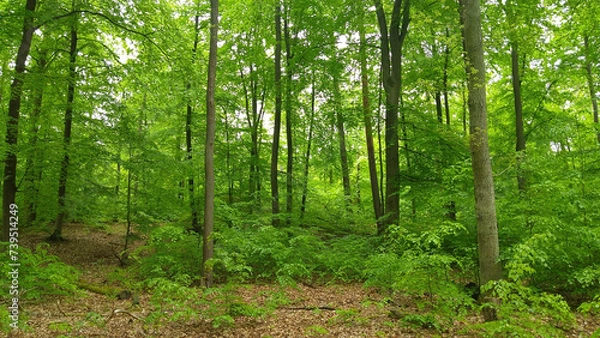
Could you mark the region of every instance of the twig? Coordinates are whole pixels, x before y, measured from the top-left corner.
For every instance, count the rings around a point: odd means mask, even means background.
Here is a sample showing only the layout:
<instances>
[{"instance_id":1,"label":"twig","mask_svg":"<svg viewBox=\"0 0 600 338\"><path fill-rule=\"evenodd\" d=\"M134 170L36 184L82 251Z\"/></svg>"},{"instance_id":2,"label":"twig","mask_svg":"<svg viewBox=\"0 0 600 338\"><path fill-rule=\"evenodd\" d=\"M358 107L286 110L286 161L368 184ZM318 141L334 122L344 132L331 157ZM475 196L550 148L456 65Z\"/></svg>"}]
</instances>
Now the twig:
<instances>
[{"instance_id":1,"label":"twig","mask_svg":"<svg viewBox=\"0 0 600 338\"><path fill-rule=\"evenodd\" d=\"M60 299L58 299L56 305L57 303L57 307L59 311L63 316L67 317L67 315L62 309L60 305Z\"/></svg>"},{"instance_id":2,"label":"twig","mask_svg":"<svg viewBox=\"0 0 600 338\"><path fill-rule=\"evenodd\" d=\"M117 314L122 313L126 314L133 318L138 320L143 321L143 319L136 315L129 312L125 310L117 309L115 309L110 315L108 319L106 320L106 324Z\"/></svg>"},{"instance_id":3,"label":"twig","mask_svg":"<svg viewBox=\"0 0 600 338\"><path fill-rule=\"evenodd\" d=\"M332 307L326 306L319 306L321 307L313 306L308 306L304 307L285 307L280 309L291 310L327 310L334 311L338 309Z\"/></svg>"}]
</instances>

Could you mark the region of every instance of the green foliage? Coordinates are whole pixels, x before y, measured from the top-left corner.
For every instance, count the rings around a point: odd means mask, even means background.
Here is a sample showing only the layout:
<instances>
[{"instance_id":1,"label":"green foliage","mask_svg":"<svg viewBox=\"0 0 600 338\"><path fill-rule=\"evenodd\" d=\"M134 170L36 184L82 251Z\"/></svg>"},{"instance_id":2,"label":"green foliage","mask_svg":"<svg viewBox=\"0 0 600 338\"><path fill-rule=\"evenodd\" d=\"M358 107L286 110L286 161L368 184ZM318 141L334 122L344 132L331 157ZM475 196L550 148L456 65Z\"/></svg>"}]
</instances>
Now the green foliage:
<instances>
[{"instance_id":1,"label":"green foliage","mask_svg":"<svg viewBox=\"0 0 600 338\"><path fill-rule=\"evenodd\" d=\"M243 228L223 228L216 232L214 236L216 241L215 272L219 277L234 281L243 281L252 278L261 278L274 279L286 285L295 281L310 281L316 278L340 280L347 282L361 279L364 260L375 247L375 241L362 236L350 235L339 237L334 237L329 240L320 237L320 231L295 227L278 229L270 226Z\"/></svg>"},{"instance_id":2,"label":"green foliage","mask_svg":"<svg viewBox=\"0 0 600 338\"><path fill-rule=\"evenodd\" d=\"M484 324L481 326L496 332L495 330L515 330L519 332L530 334L544 332L553 335L557 332L571 328L575 323L575 317L570 308L561 296L538 291L531 287L526 286L521 282L512 282L508 280L499 280L501 281L492 282L482 287L482 292L490 292L494 301L482 305L483 307L490 306L496 308L499 317L505 324ZM497 331L505 333L510 331Z\"/></svg>"},{"instance_id":3,"label":"green foliage","mask_svg":"<svg viewBox=\"0 0 600 338\"><path fill-rule=\"evenodd\" d=\"M381 253L370 256L367 261L365 271L367 284L390 290L406 292L413 294L437 294L440 289L444 289L446 283L451 283L448 277L451 270L457 267L461 268L461 262L454 257L444 252L443 245L445 237L454 236L465 229L459 224L449 223L443 225L436 229L425 231L420 234L409 232L406 228L399 226L390 227L386 236L387 240Z\"/></svg>"},{"instance_id":4,"label":"green foliage","mask_svg":"<svg viewBox=\"0 0 600 338\"><path fill-rule=\"evenodd\" d=\"M18 273L19 300L43 300L45 297L55 295L70 295L77 294L78 290L76 285L80 274L77 269L60 261L56 256L49 254L47 250L48 243L41 243L33 250L23 247L18 248L18 264L19 262ZM9 276L13 268L9 266L9 259L3 259L0 263L0 273L5 276ZM8 294L8 288L2 292L2 298L10 299L14 296ZM1 243L0 247L4 253L8 252L6 243Z\"/></svg>"},{"instance_id":5,"label":"green foliage","mask_svg":"<svg viewBox=\"0 0 600 338\"><path fill-rule=\"evenodd\" d=\"M420 314L409 314L403 317L402 322L407 325L415 328L432 329L439 331L442 329L442 325L438 321L434 315L430 313L422 315Z\"/></svg>"},{"instance_id":6,"label":"green foliage","mask_svg":"<svg viewBox=\"0 0 600 338\"><path fill-rule=\"evenodd\" d=\"M146 322L158 325L164 319L171 321L176 321L180 319L187 320L194 318L198 315L198 308L201 304L201 295L199 291L163 277L157 277L144 281L145 288L152 290L152 295L150 302L153 307L153 311L146 317Z\"/></svg>"},{"instance_id":7,"label":"green foliage","mask_svg":"<svg viewBox=\"0 0 600 338\"><path fill-rule=\"evenodd\" d=\"M600 314L600 295L598 295L591 301L586 302L582 303L578 308L578 311L584 314L595 315L596 315Z\"/></svg>"},{"instance_id":8,"label":"green foliage","mask_svg":"<svg viewBox=\"0 0 600 338\"><path fill-rule=\"evenodd\" d=\"M313 337L325 335L329 334L329 330L326 329L326 328L319 325L312 325L308 327L307 327L305 331L305 334L310 337Z\"/></svg>"},{"instance_id":9,"label":"green foliage","mask_svg":"<svg viewBox=\"0 0 600 338\"><path fill-rule=\"evenodd\" d=\"M439 330L445 325L452 325L452 321L458 316L465 316L474 306L473 300L463 287L450 279L450 274L456 271L460 271L462 264L458 259L444 252L444 242L450 237L458 235L466 229L458 224L448 222L436 229L425 231L419 234L411 232L401 226L392 226L388 231L382 252L369 256L365 264L364 275L366 279L366 285L375 286L395 294L412 295L419 309L433 309L431 314L415 314L408 318L406 323L419 327L433 328Z\"/></svg>"},{"instance_id":10,"label":"green foliage","mask_svg":"<svg viewBox=\"0 0 600 338\"><path fill-rule=\"evenodd\" d=\"M167 278L178 282L187 285L198 278L202 250L200 245L201 241L196 235L187 233L182 226L174 225L166 225L155 228L151 233L147 245L139 248L133 255L139 262L139 273L142 278Z\"/></svg>"}]
</instances>

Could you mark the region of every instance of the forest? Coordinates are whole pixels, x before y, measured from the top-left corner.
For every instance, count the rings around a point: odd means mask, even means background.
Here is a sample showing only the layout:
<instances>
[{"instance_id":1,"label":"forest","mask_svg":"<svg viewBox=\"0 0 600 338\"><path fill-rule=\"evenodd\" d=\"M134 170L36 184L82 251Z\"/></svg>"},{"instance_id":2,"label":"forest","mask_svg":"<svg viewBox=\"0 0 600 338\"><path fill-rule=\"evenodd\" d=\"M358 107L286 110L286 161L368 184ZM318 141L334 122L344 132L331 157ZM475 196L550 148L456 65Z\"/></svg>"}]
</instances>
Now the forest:
<instances>
[{"instance_id":1,"label":"forest","mask_svg":"<svg viewBox=\"0 0 600 338\"><path fill-rule=\"evenodd\" d=\"M599 2L595 0L89 0L0 0L0 132L3 167L0 302L0 332L12 337L600 337L600 47Z\"/></svg>"}]
</instances>

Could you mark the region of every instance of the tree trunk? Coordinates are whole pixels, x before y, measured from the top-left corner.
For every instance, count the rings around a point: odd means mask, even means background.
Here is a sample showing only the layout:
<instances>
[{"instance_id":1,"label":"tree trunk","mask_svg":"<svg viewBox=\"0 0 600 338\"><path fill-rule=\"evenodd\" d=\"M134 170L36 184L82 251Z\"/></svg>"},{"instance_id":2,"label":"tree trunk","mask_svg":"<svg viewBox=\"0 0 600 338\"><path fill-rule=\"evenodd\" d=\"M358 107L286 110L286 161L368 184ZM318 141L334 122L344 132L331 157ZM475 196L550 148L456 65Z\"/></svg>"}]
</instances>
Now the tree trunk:
<instances>
[{"instance_id":1,"label":"tree trunk","mask_svg":"<svg viewBox=\"0 0 600 338\"><path fill-rule=\"evenodd\" d=\"M201 232L199 221L199 214L195 191L195 184L193 171L193 145L192 141L193 109L190 96L191 96L192 85L189 81L186 86L187 95L186 120L185 130L186 132L186 161L189 165L188 190L191 215L191 225L192 229L199 233ZM191 58L191 66L194 67L196 58L199 32L199 13L196 13L194 31L194 39ZM198 3L196 10L198 11L200 4Z\"/></svg>"},{"instance_id":2,"label":"tree trunk","mask_svg":"<svg viewBox=\"0 0 600 338\"><path fill-rule=\"evenodd\" d=\"M379 79L378 101L377 120L377 130L378 152L378 163L380 175L379 178L379 194L383 200L385 196L384 189L385 186L384 183L385 174L383 160L384 162L382 135L382 128L381 123L383 119L382 114L383 91L383 72L380 70ZM378 233L382 233L385 228L385 225L382 217L377 224ZM380 208L381 208L381 218L385 213L385 201L382 201Z\"/></svg>"},{"instance_id":3,"label":"tree trunk","mask_svg":"<svg viewBox=\"0 0 600 338\"><path fill-rule=\"evenodd\" d=\"M233 205L234 187L234 183L232 175L231 161L230 136L230 127L229 120L227 112L224 112L225 118L226 150L226 168L227 184L228 188L227 193L228 198L227 199L229 205Z\"/></svg>"},{"instance_id":4,"label":"tree trunk","mask_svg":"<svg viewBox=\"0 0 600 338\"><path fill-rule=\"evenodd\" d=\"M203 250L202 273L206 287L211 287L213 282L212 267L207 263L214 256L212 232L214 225L215 172L214 167L214 148L216 128L216 114L215 101L216 79L217 55L218 27L218 0L211 0L210 31L210 42L208 72L208 78L206 98L207 111L206 124L205 163L205 190L204 221L203 244Z\"/></svg>"},{"instance_id":5,"label":"tree trunk","mask_svg":"<svg viewBox=\"0 0 600 338\"><path fill-rule=\"evenodd\" d=\"M288 19L287 7L284 0L284 4L286 11L284 18L284 34L286 50L286 97L285 101L286 123L287 158L286 173L286 200L287 224L290 226L293 203L293 162L294 158L293 141L292 110L292 88L293 84L292 80L293 76L293 72L291 68L291 61L293 57L291 49L291 36L290 38Z\"/></svg>"},{"instance_id":6,"label":"tree trunk","mask_svg":"<svg viewBox=\"0 0 600 338\"><path fill-rule=\"evenodd\" d=\"M281 3L277 0L276 4L275 13L276 40L275 53L275 114L271 159L271 186L272 208L272 213L273 217L272 222L273 226L280 226L279 214L280 210L279 205L278 176L278 161L280 137L281 123L282 98L281 83L281 50L282 46L281 11Z\"/></svg>"},{"instance_id":7,"label":"tree trunk","mask_svg":"<svg viewBox=\"0 0 600 338\"><path fill-rule=\"evenodd\" d=\"M442 99L442 95L440 91L438 90L436 90L435 95L435 100L437 116L438 121L441 125L443 122L443 114Z\"/></svg>"},{"instance_id":8,"label":"tree trunk","mask_svg":"<svg viewBox=\"0 0 600 338\"><path fill-rule=\"evenodd\" d=\"M383 85L386 95L385 141L386 167L386 183L385 204L386 216L382 227L378 229L378 233L382 234L387 226L399 223L399 203L400 175L399 162L398 121L399 101L401 89L402 46L407 34L410 17L410 0L395 0L390 23L389 30L387 24L385 12L380 0L374 0L380 33L381 47L381 58L383 77Z\"/></svg>"},{"instance_id":9,"label":"tree trunk","mask_svg":"<svg viewBox=\"0 0 600 338\"><path fill-rule=\"evenodd\" d=\"M377 224L378 229L382 227L382 220L383 212L381 204L381 197L379 193L379 188L376 164L372 125L372 115L370 106L367 67L366 42L364 27L361 22L360 31L360 64L361 78L363 114L365 126L365 135L367 146L370 184L373 203L374 214Z\"/></svg>"},{"instance_id":10,"label":"tree trunk","mask_svg":"<svg viewBox=\"0 0 600 338\"><path fill-rule=\"evenodd\" d=\"M450 123L450 114L448 92L448 74L450 54L450 49L449 42L446 42L445 50L444 54L445 54L444 64L443 79L443 95L446 119L446 123L449 127ZM446 27L446 40L448 41L450 37L449 29Z\"/></svg>"},{"instance_id":11,"label":"tree trunk","mask_svg":"<svg viewBox=\"0 0 600 338\"><path fill-rule=\"evenodd\" d=\"M67 103L65 111L63 145L63 159L61 165L59 176L58 199L58 213L55 224L55 229L50 239L54 241L58 241L62 240L62 228L67 215L66 204L66 188L68 176L68 172L70 159L69 155L71 142L73 114L74 99L77 76L76 69L76 62L78 50L78 37L77 32L78 16L76 16L71 28L70 49L69 75L67 93Z\"/></svg>"},{"instance_id":12,"label":"tree trunk","mask_svg":"<svg viewBox=\"0 0 600 338\"><path fill-rule=\"evenodd\" d=\"M596 90L593 77L592 67L592 63L590 55L589 37L584 35L584 44L586 55L586 71L590 96L592 102L593 114L594 123L596 124L597 128L600 128L599 115L598 100L596 94ZM598 144L600 142L600 129L597 133Z\"/></svg>"},{"instance_id":13,"label":"tree trunk","mask_svg":"<svg viewBox=\"0 0 600 338\"><path fill-rule=\"evenodd\" d=\"M502 277L502 268L498 260L499 250L498 233L495 204L495 197L491 163L488 146L485 66L481 24L481 13L479 0L460 0L461 16L464 24L463 35L465 50L465 66L468 77L468 103L470 115L470 145L474 178L475 207L477 223L480 283L485 284L490 281L497 280ZM496 319L495 309L488 307L483 310L484 320L489 321Z\"/></svg>"},{"instance_id":14,"label":"tree trunk","mask_svg":"<svg viewBox=\"0 0 600 338\"><path fill-rule=\"evenodd\" d=\"M311 147L313 132L314 119L315 109L315 104L316 94L315 89L314 78L311 88L311 112L310 116L308 136L306 152L305 159L304 176L302 197L301 199L300 218L302 219L304 216L306 208L306 203L308 190L309 166Z\"/></svg>"},{"instance_id":15,"label":"tree trunk","mask_svg":"<svg viewBox=\"0 0 600 338\"><path fill-rule=\"evenodd\" d=\"M41 83L39 88L36 88L33 101L33 107L30 118L29 140L28 144L29 152L26 159L24 184L25 186L24 190L26 194L26 208L24 213L26 225L33 225L37 219L37 210L39 190L38 186L42 173L42 165L39 163L40 159L40 153L37 148L39 139L39 122L42 111L44 89L45 83ZM39 52L40 55L37 64L37 71L39 76L45 76L47 68L47 52L44 50Z\"/></svg>"},{"instance_id":16,"label":"tree trunk","mask_svg":"<svg viewBox=\"0 0 600 338\"><path fill-rule=\"evenodd\" d=\"M350 211L351 193L351 188L349 170L348 157L346 145L346 138L344 126L344 118L341 109L341 99L339 89L339 84L338 79L339 73L334 74L334 98L335 102L334 106L336 110L335 112L336 126L338 133L338 138L340 150L340 157L342 172L342 179L345 203L347 210Z\"/></svg>"},{"instance_id":17,"label":"tree trunk","mask_svg":"<svg viewBox=\"0 0 600 338\"><path fill-rule=\"evenodd\" d=\"M525 174L522 165L525 159L526 142L524 133L523 114L523 109L521 91L521 80L519 68L519 54L517 42L511 42L511 56L512 80L514 100L516 123L515 122L516 130L517 174L518 191L524 192L526 189L527 183Z\"/></svg>"},{"instance_id":18,"label":"tree trunk","mask_svg":"<svg viewBox=\"0 0 600 338\"><path fill-rule=\"evenodd\" d=\"M258 193L260 189L260 182L259 165L260 161L259 142L259 129L261 124L263 113L263 107L259 113L258 102L259 97L258 84L256 79L254 63L249 66L249 87L246 83L246 78L244 74L243 66L240 62L240 75L244 92L246 117L251 136L250 159L248 187L249 199L254 203L249 210L251 214L255 209L260 211L260 199Z\"/></svg>"},{"instance_id":19,"label":"tree trunk","mask_svg":"<svg viewBox=\"0 0 600 338\"><path fill-rule=\"evenodd\" d=\"M23 81L25 70L26 62L31 45L34 30L33 23L33 15L36 5L36 0L27 0L26 5L26 12L23 25L21 43L17 53L15 65L15 74L11 86L11 95L9 103L8 118L6 124L6 138L7 152L5 160L3 187L3 226L2 241L9 241L10 221L11 215L10 211L14 209L16 192L17 191L16 180L17 154L18 130L18 125L20 112Z\"/></svg>"}]
</instances>

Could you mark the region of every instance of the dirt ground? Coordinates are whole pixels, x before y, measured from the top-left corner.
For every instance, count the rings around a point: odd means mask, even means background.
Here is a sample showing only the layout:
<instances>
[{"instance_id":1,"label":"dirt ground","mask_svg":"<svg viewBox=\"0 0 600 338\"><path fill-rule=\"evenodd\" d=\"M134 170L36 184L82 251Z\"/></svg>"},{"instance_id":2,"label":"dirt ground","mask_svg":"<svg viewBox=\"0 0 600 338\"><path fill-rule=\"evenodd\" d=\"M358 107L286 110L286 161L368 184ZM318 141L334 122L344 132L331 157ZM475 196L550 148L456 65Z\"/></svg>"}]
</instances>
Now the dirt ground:
<instances>
[{"instance_id":1,"label":"dirt ground","mask_svg":"<svg viewBox=\"0 0 600 338\"><path fill-rule=\"evenodd\" d=\"M383 296L374 290L355 284L313 286L303 285L282 289L277 285L251 284L238 286L235 291L237 297L248 303L261 304L268 293L284 292L289 302L264 317L236 317L233 327L214 328L211 322L199 316L195 319L184 321L165 321L160 325L148 324L145 320L152 310L149 294L141 294L134 302L130 299L121 300L86 291L83 296L71 297L56 297L41 303L22 303L29 331L13 331L8 337L113 337L117 338L140 337L291 337L478 337L477 333L465 333L465 326L481 321L475 314L463 322L455 321L451 327L441 332L433 329L406 327L390 317L390 307L382 302ZM82 281L99 285L108 285L108 275L120 265L116 254L123 246L124 225L111 225L101 229L75 224L70 224L65 227L66 242L53 243L48 250L66 263L75 266L82 271ZM564 337L588 337L600 327L600 320L596 318L579 317L578 326L564 333ZM32 247L46 239L47 233L27 233L22 239L25 246ZM410 311L410 301L407 299L405 311ZM141 245L144 240L139 240L134 245Z\"/></svg>"}]
</instances>

